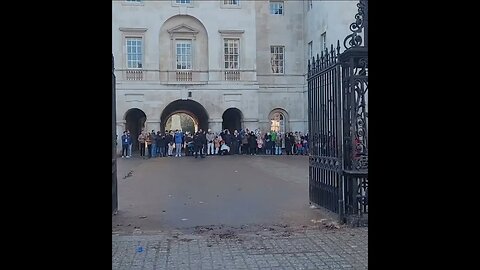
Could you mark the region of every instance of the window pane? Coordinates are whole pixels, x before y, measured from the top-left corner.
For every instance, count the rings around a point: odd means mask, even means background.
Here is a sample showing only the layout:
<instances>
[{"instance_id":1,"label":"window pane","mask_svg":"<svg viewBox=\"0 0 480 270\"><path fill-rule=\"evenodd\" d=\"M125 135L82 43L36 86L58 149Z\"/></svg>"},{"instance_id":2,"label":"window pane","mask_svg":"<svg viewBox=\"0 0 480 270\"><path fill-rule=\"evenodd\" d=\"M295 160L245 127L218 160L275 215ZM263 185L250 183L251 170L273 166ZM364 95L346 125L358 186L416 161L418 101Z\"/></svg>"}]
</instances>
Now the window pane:
<instances>
[{"instance_id":1,"label":"window pane","mask_svg":"<svg viewBox=\"0 0 480 270\"><path fill-rule=\"evenodd\" d=\"M284 60L283 62L284 56L283 51L284 53L284 47L282 46L271 46L271 64L272 72L275 73L283 73L284 69L283 67L284 65Z\"/></svg>"},{"instance_id":2,"label":"window pane","mask_svg":"<svg viewBox=\"0 0 480 270\"><path fill-rule=\"evenodd\" d=\"M127 67L130 68L142 68L142 42L141 38L128 38L126 39L127 53Z\"/></svg>"},{"instance_id":3,"label":"window pane","mask_svg":"<svg viewBox=\"0 0 480 270\"><path fill-rule=\"evenodd\" d=\"M276 2L270 2L270 14L275 14L282 15L283 13L283 2L278 1Z\"/></svg>"},{"instance_id":4,"label":"window pane","mask_svg":"<svg viewBox=\"0 0 480 270\"><path fill-rule=\"evenodd\" d=\"M239 58L239 40L237 39L224 39L224 46L225 44L224 51L224 67L227 69L238 69L239 67L239 62L238 64Z\"/></svg>"},{"instance_id":5,"label":"window pane","mask_svg":"<svg viewBox=\"0 0 480 270\"><path fill-rule=\"evenodd\" d=\"M177 61L177 69L191 69L191 45L190 41L182 40L184 41L177 41L176 47Z\"/></svg>"}]
</instances>

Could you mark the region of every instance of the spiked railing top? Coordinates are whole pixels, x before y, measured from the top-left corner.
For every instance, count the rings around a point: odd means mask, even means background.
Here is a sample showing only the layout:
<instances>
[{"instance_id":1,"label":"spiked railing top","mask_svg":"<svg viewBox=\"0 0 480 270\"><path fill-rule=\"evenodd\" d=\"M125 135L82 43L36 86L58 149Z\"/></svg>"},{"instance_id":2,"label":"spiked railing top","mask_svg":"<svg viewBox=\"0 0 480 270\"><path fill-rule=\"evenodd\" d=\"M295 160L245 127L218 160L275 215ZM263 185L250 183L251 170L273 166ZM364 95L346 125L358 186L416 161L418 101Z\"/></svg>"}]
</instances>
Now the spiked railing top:
<instances>
[{"instance_id":1,"label":"spiked railing top","mask_svg":"<svg viewBox=\"0 0 480 270\"><path fill-rule=\"evenodd\" d=\"M316 57L312 57L311 63L309 59L308 61L308 70L309 74L312 73L328 68L334 65L339 61L338 57L340 54L340 49L341 49L339 40L337 40L337 45L335 49L333 44L331 44L330 52L327 47L326 49L325 47L325 51L321 51L320 57L318 53Z\"/></svg>"}]
</instances>

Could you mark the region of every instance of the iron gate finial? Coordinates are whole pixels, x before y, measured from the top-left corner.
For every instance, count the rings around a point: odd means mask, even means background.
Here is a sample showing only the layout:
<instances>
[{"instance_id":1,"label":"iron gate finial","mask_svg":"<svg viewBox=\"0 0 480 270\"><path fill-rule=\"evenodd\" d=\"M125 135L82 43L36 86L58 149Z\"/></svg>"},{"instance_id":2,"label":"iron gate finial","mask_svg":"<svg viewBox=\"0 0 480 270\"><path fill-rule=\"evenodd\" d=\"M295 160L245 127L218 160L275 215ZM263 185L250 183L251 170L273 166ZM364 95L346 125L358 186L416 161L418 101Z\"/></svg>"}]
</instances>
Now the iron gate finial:
<instances>
[{"instance_id":1,"label":"iron gate finial","mask_svg":"<svg viewBox=\"0 0 480 270\"><path fill-rule=\"evenodd\" d=\"M364 47L368 47L368 0L359 0L359 3L357 4L358 12L355 16L355 21L350 25L350 29L353 33L347 36L344 40L344 46L347 50L352 47L356 47L361 46L364 41ZM364 38L362 38L359 34L363 32Z\"/></svg>"}]
</instances>

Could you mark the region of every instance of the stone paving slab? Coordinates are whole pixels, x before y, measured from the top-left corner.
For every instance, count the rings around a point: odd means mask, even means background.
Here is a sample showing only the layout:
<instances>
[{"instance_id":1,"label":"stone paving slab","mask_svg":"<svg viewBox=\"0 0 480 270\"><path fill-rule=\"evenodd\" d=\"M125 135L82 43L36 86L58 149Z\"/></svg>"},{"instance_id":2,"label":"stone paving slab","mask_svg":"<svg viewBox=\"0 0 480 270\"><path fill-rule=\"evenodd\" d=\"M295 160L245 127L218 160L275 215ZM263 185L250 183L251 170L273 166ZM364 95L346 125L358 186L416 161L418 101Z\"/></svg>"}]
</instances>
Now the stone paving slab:
<instances>
[{"instance_id":1,"label":"stone paving slab","mask_svg":"<svg viewBox=\"0 0 480 270\"><path fill-rule=\"evenodd\" d=\"M342 227L338 229L309 229L285 232L275 231L246 232L246 233L231 231L216 234L215 230L197 233L183 233L179 231L173 231L148 235L112 235L112 269L368 269L368 228L354 228Z\"/></svg>"}]
</instances>

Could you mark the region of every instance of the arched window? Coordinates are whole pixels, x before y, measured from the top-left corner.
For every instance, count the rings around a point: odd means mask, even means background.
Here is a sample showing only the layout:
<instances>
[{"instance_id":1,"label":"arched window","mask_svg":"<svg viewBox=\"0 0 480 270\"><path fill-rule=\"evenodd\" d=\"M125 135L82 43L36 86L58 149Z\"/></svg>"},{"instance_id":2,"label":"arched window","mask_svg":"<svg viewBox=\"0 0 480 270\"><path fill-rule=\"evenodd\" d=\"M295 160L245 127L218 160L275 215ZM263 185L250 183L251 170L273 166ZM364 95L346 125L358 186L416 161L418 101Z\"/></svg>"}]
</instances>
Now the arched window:
<instances>
[{"instance_id":1,"label":"arched window","mask_svg":"<svg viewBox=\"0 0 480 270\"><path fill-rule=\"evenodd\" d=\"M275 112L276 113L273 113L270 122L271 120L271 126L270 130L272 131L285 133L285 118L283 114L279 112Z\"/></svg>"}]
</instances>

